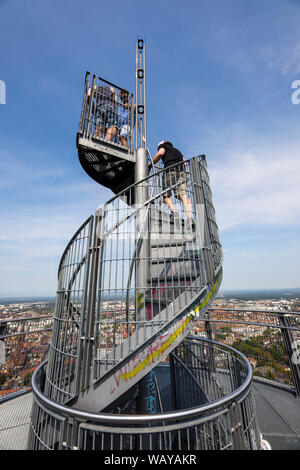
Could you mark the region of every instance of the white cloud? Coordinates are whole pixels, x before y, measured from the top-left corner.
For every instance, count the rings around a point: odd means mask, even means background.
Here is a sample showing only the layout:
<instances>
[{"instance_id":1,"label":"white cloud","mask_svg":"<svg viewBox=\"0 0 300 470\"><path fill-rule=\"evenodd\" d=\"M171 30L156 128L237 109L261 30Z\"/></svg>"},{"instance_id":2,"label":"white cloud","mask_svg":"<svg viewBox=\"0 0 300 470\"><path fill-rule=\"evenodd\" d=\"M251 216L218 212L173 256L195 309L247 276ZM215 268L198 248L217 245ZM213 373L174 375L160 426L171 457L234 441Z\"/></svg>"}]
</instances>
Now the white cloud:
<instances>
[{"instance_id":1,"label":"white cloud","mask_svg":"<svg viewBox=\"0 0 300 470\"><path fill-rule=\"evenodd\" d=\"M291 72L296 74L300 72L300 51L299 34L298 38L294 37L289 39L285 44L279 46L273 45L274 46L269 45L261 46L258 52L258 56L265 64L268 69L272 71L275 70L280 72L281 74L286 75Z\"/></svg>"},{"instance_id":2,"label":"white cloud","mask_svg":"<svg viewBox=\"0 0 300 470\"><path fill-rule=\"evenodd\" d=\"M298 155L279 153L270 156L263 153L259 154L248 154L238 153L219 164L210 170L211 180L214 192L213 192L217 213L217 219L221 229L228 229L234 226L243 224L260 225L275 225L281 228L287 225L297 225L300 221L300 160L298 151Z\"/></svg>"}]
</instances>

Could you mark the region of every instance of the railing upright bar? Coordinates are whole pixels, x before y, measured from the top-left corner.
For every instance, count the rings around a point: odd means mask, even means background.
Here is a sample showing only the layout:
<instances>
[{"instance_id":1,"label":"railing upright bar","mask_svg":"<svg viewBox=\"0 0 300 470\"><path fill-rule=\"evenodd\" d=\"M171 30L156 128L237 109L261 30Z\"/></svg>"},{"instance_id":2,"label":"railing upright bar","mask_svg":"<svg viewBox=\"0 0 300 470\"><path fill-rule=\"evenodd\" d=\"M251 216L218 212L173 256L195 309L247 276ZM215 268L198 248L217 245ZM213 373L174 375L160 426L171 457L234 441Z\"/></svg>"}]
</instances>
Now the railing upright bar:
<instances>
[{"instance_id":1,"label":"railing upright bar","mask_svg":"<svg viewBox=\"0 0 300 470\"><path fill-rule=\"evenodd\" d=\"M79 133L80 133L84 134L84 130L86 126L85 124L86 115L86 111L88 98L87 93L88 95L88 86L90 77L90 73L88 72L86 72L85 79L85 84L82 103L82 108L80 120L79 129Z\"/></svg>"},{"instance_id":2,"label":"railing upright bar","mask_svg":"<svg viewBox=\"0 0 300 470\"><path fill-rule=\"evenodd\" d=\"M284 313L278 317L281 325L285 327L280 330L282 334L290 368L297 397L300 397L300 364L294 361L293 360L293 349L294 339L289 319Z\"/></svg>"},{"instance_id":3,"label":"railing upright bar","mask_svg":"<svg viewBox=\"0 0 300 470\"><path fill-rule=\"evenodd\" d=\"M91 123L92 109L94 108L94 104L95 86L96 77L97 76L93 75L91 87L91 91L90 93L88 102L89 102L88 110L87 129L85 137L90 138L91 136ZM88 92L89 94L89 89Z\"/></svg>"},{"instance_id":4,"label":"railing upright bar","mask_svg":"<svg viewBox=\"0 0 300 470\"><path fill-rule=\"evenodd\" d=\"M84 333L86 325L87 313L88 291L88 287L90 276L90 248L92 239L94 218L92 217L90 220L88 227L89 227L87 243L86 244L86 264L83 284L84 284L82 304L81 315L81 320L80 329L78 333L78 357L76 370L75 377L75 394L77 397L80 392L81 372L84 367L83 360L83 356L85 348L85 342Z\"/></svg>"}]
</instances>

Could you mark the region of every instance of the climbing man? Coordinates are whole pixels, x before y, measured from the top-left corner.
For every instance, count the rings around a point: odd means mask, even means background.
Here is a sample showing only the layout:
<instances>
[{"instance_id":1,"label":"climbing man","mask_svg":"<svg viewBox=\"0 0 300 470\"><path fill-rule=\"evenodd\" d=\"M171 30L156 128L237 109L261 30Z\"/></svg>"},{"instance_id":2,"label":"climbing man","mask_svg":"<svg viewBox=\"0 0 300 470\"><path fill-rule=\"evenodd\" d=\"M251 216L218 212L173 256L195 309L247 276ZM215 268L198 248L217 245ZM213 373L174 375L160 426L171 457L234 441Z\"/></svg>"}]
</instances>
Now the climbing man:
<instances>
[{"instance_id":1,"label":"climbing man","mask_svg":"<svg viewBox=\"0 0 300 470\"><path fill-rule=\"evenodd\" d=\"M163 174L162 184L164 192L163 197L164 202L173 214L173 219L180 218L178 211L175 208L171 197L172 193L170 187L172 187L175 197L181 200L183 204L187 220L193 228L194 224L192 218L192 205L190 200L187 195L186 178L185 168L186 164L185 160L181 152L177 148L173 147L172 143L168 141L163 141L158 144L158 150L153 159L153 164L157 163L161 158L165 169L167 169ZM182 164L168 170L168 168L175 164L182 162ZM150 162L149 168L153 165Z\"/></svg>"}]
</instances>

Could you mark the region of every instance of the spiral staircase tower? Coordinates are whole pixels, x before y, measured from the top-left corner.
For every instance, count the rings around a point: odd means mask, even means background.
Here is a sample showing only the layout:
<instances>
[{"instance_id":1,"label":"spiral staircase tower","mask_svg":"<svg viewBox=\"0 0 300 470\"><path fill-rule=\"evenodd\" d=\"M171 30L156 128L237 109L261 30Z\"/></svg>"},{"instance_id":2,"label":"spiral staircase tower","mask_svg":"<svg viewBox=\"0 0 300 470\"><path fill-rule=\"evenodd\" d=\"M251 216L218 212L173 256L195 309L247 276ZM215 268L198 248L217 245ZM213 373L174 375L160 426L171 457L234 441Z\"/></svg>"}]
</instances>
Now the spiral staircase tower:
<instances>
[{"instance_id":1,"label":"spiral staircase tower","mask_svg":"<svg viewBox=\"0 0 300 470\"><path fill-rule=\"evenodd\" d=\"M86 74L80 125L77 137L77 146L80 163L89 176L99 183L111 189L116 194L84 222L71 239L62 256L58 271L58 286L52 337L45 368L40 378L44 396L61 406L93 414L102 413L134 415L162 413L162 399L156 373L163 366L171 368L172 386L180 383L187 358L198 363L191 368L197 371L209 386L200 387L200 375L186 391L187 396L192 396L196 380L198 402L191 398L190 404L207 403L211 394L212 399L222 395L222 385L216 378L216 369L219 360L210 344L198 357L192 337L185 341L195 322L206 317L208 309L218 290L222 279L222 255L205 156L201 155L186 160L184 168L180 163L166 169L154 166L147 148L145 82L145 42L139 39L136 50L136 102L128 92L128 116L130 128L125 146L117 136L108 139L97 135L96 106L100 87L104 85L117 90L117 100L122 89L94 75ZM184 171L187 195L191 202L193 226L187 219L181 206L176 202L180 218L174 218L163 202L166 191L175 189L177 183L163 190L163 180L168 172L181 166ZM37 410L33 410L35 435L43 428ZM29 447L35 448L36 439L32 434ZM109 449L112 444L102 442L102 448ZM152 166L148 173L148 159ZM118 105L124 105L120 99Z\"/></svg>"}]
</instances>

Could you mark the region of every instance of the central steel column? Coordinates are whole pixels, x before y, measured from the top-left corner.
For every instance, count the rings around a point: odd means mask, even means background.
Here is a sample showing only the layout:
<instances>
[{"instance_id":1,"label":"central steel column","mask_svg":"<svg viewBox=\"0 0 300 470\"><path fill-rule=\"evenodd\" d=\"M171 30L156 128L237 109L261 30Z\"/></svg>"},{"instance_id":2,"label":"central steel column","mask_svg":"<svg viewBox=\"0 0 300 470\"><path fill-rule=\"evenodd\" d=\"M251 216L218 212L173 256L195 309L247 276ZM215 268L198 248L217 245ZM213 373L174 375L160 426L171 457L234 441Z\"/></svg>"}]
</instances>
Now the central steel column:
<instances>
[{"instance_id":1,"label":"central steel column","mask_svg":"<svg viewBox=\"0 0 300 470\"><path fill-rule=\"evenodd\" d=\"M135 276L136 297L135 301L136 311L136 318L138 333L138 343L140 344L146 340L146 335L145 322L149 321L146 300L147 293L150 282L150 235L149 210L145 204L148 198L148 186L147 182L137 183L148 175L148 160L145 148L139 148L136 153L136 171L135 176L136 184L136 202L137 210L136 231L138 239L137 241L138 245L136 253L136 269ZM139 393L137 399L137 412L151 414L157 412L157 394L155 380L155 373L152 371L139 381Z\"/></svg>"},{"instance_id":2,"label":"central steel column","mask_svg":"<svg viewBox=\"0 0 300 470\"><path fill-rule=\"evenodd\" d=\"M137 211L136 226L137 245L136 256L136 322L145 321L147 317L145 302L145 297L147 286L149 285L150 271L149 265L150 259L149 229L148 212L147 208L145 204L148 198L148 186L147 181L137 184L148 175L148 170L146 150L143 147L136 150L136 168L135 172L136 190L135 199ZM143 340L141 331L139 335L139 343ZM137 327L141 330L140 326L138 323Z\"/></svg>"},{"instance_id":3,"label":"central steel column","mask_svg":"<svg viewBox=\"0 0 300 470\"><path fill-rule=\"evenodd\" d=\"M135 122L136 166L135 177L136 187L135 200L137 208L136 231L138 239L137 242L135 269L135 291L136 295L135 304L136 320L137 324L136 327L139 345L146 340L146 333L145 322L152 320L148 318L147 303L152 301L145 296L151 297L148 288L150 284L150 256L151 252L150 243L150 212L145 204L148 198L148 181L138 184L138 182L148 176L147 139L146 111L145 60L145 45L143 39L138 39L136 47L136 105ZM157 394L155 378L155 374L153 370L138 382L137 413L150 414L157 412Z\"/></svg>"}]
</instances>

